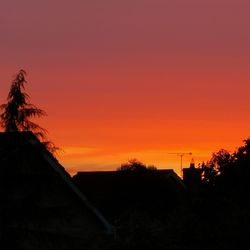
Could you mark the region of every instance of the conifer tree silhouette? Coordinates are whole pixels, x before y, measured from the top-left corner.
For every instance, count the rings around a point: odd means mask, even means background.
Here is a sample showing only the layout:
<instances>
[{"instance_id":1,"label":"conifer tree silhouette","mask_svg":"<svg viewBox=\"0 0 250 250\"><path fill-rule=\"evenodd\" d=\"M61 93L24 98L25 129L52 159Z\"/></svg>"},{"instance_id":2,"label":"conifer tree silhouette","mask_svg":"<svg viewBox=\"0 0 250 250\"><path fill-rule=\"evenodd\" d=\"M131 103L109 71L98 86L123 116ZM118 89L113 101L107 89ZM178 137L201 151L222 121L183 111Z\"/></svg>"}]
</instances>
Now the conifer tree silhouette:
<instances>
[{"instance_id":1,"label":"conifer tree silhouette","mask_svg":"<svg viewBox=\"0 0 250 250\"><path fill-rule=\"evenodd\" d=\"M32 131L38 138L42 140L42 142L47 149L52 153L57 150L53 143L45 140L47 131L43 128L37 124L31 121L30 119L43 116L47 115L43 110L38 108L34 105L29 102L29 95L25 91L25 84L27 83L26 78L26 73L22 68L16 75L11 85L9 93L7 99L7 103L0 105L0 109L2 112L0 115L0 124L3 129L7 132L11 132Z\"/></svg>"}]
</instances>

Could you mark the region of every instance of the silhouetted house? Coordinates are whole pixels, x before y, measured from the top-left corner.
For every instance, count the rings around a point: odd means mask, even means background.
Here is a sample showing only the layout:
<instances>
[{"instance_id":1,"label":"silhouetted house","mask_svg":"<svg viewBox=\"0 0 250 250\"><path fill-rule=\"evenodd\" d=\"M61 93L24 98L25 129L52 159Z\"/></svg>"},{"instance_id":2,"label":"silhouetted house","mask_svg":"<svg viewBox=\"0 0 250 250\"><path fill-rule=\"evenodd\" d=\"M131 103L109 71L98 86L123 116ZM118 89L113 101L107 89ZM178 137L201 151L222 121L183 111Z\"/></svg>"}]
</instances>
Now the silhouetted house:
<instances>
[{"instance_id":1,"label":"silhouetted house","mask_svg":"<svg viewBox=\"0 0 250 250\"><path fill-rule=\"evenodd\" d=\"M175 173L173 169L161 169L157 170L160 175L163 175L170 184L172 188L181 192L186 189L186 187L182 179Z\"/></svg>"},{"instance_id":2,"label":"silhouetted house","mask_svg":"<svg viewBox=\"0 0 250 250\"><path fill-rule=\"evenodd\" d=\"M0 235L1 249L23 249L27 250L34 249L44 249L48 250L53 249L98 249L98 245L106 236L114 233L113 228L102 215L86 198L73 183L71 178L55 158L51 155L31 132L23 132L21 133L0 133L0 190L1 194Z\"/></svg>"},{"instance_id":3,"label":"silhouetted house","mask_svg":"<svg viewBox=\"0 0 250 250\"><path fill-rule=\"evenodd\" d=\"M78 172L73 178L73 180L80 190L85 190L85 194L89 196L99 209L107 216L111 219L115 220L124 213L126 213L131 210L136 209L148 211L157 211L161 210L167 213L166 209L170 209L173 207L184 198L186 192L186 188L180 177L172 170L148 170L140 172L128 171L108 171L86 172Z\"/></svg>"},{"instance_id":4,"label":"silhouetted house","mask_svg":"<svg viewBox=\"0 0 250 250\"><path fill-rule=\"evenodd\" d=\"M202 181L202 169L198 168L195 167L195 163L193 159L192 158L189 168L183 168L183 181L188 188L193 191L197 191L200 189Z\"/></svg>"}]
</instances>

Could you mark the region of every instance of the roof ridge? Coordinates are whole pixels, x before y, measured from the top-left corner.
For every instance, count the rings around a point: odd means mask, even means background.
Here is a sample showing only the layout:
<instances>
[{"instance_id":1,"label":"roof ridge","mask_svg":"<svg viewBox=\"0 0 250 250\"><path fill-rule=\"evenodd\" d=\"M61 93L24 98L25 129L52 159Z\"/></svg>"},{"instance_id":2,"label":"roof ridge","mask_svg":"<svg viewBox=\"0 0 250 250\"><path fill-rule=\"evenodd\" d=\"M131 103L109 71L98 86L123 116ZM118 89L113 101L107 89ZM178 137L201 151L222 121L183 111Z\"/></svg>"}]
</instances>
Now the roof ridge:
<instances>
[{"instance_id":1,"label":"roof ridge","mask_svg":"<svg viewBox=\"0 0 250 250\"><path fill-rule=\"evenodd\" d=\"M57 161L50 155L45 151L44 150L43 155L44 159L49 163L52 168L56 171L65 182L68 186L80 199L97 217L103 224L104 225L106 229L108 234L113 234L114 232L114 228L106 219L91 203L85 196L76 186L70 178L66 173L67 173L58 161Z\"/></svg>"}]
</instances>

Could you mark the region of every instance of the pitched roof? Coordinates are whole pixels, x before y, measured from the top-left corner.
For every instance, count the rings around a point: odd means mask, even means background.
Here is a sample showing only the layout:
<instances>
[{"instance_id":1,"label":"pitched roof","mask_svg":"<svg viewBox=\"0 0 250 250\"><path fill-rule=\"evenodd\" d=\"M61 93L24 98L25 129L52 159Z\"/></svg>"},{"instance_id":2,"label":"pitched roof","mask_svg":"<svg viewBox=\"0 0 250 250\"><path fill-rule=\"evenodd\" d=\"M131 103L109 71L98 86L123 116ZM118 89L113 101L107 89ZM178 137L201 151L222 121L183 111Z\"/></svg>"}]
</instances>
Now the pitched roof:
<instances>
[{"instance_id":1,"label":"pitched roof","mask_svg":"<svg viewBox=\"0 0 250 250\"><path fill-rule=\"evenodd\" d=\"M8 209L8 215L12 210L13 216L8 216L8 226L15 228L19 228L24 227L28 230L43 231L69 235L78 235L78 237L87 238L91 235L105 233L110 234L114 234L114 228L94 206L89 201L79 190L72 181L70 176L50 152L46 150L33 133L29 132L13 132L9 133L0 133L0 163L1 193L2 197L5 201L5 210Z\"/></svg>"},{"instance_id":2,"label":"pitched roof","mask_svg":"<svg viewBox=\"0 0 250 250\"><path fill-rule=\"evenodd\" d=\"M85 192L91 199L111 221L114 221L121 216L121 214L126 213L129 209L139 207L148 210L155 211L164 207L170 209L178 203L183 201L186 193L186 188L179 176L175 174L173 170L150 170L148 171L104 171L82 172L78 172L73 178L73 180L79 188L81 190L85 190Z\"/></svg>"},{"instance_id":3,"label":"pitched roof","mask_svg":"<svg viewBox=\"0 0 250 250\"><path fill-rule=\"evenodd\" d=\"M106 184L106 183L114 181L119 175L123 174L122 171L79 171L73 178L74 182L79 182L77 181L83 182L98 183L102 182ZM171 179L172 180L181 188L186 189L186 187L181 178L177 175L173 169L158 169L153 172L159 176L164 176L166 180L167 181ZM128 171L129 175L130 171ZM131 177L130 175L129 178Z\"/></svg>"}]
</instances>

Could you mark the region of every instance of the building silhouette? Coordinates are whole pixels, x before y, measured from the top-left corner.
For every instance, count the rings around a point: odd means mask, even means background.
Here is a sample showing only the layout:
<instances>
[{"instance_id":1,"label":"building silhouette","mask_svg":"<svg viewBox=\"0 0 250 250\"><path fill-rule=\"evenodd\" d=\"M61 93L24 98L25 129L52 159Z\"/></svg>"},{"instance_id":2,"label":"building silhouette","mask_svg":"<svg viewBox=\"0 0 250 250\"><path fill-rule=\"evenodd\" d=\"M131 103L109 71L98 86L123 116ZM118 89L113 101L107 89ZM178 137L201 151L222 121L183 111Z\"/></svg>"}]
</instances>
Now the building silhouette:
<instances>
[{"instance_id":1,"label":"building silhouette","mask_svg":"<svg viewBox=\"0 0 250 250\"><path fill-rule=\"evenodd\" d=\"M70 176L53 156L45 148L32 132L12 132L10 133L0 133L0 178L1 208L0 223L1 221L0 235L1 249L23 249L27 250L32 249L40 250L61 249L98 249L98 246L108 235L113 236L114 232L113 227L79 190L72 181Z\"/></svg>"},{"instance_id":2,"label":"building silhouette","mask_svg":"<svg viewBox=\"0 0 250 250\"><path fill-rule=\"evenodd\" d=\"M183 181L188 188L192 191L199 191L201 186L202 180L202 169L200 168L196 168L195 166L195 162L193 158L190 163L190 167L188 168L183 168Z\"/></svg>"}]
</instances>

